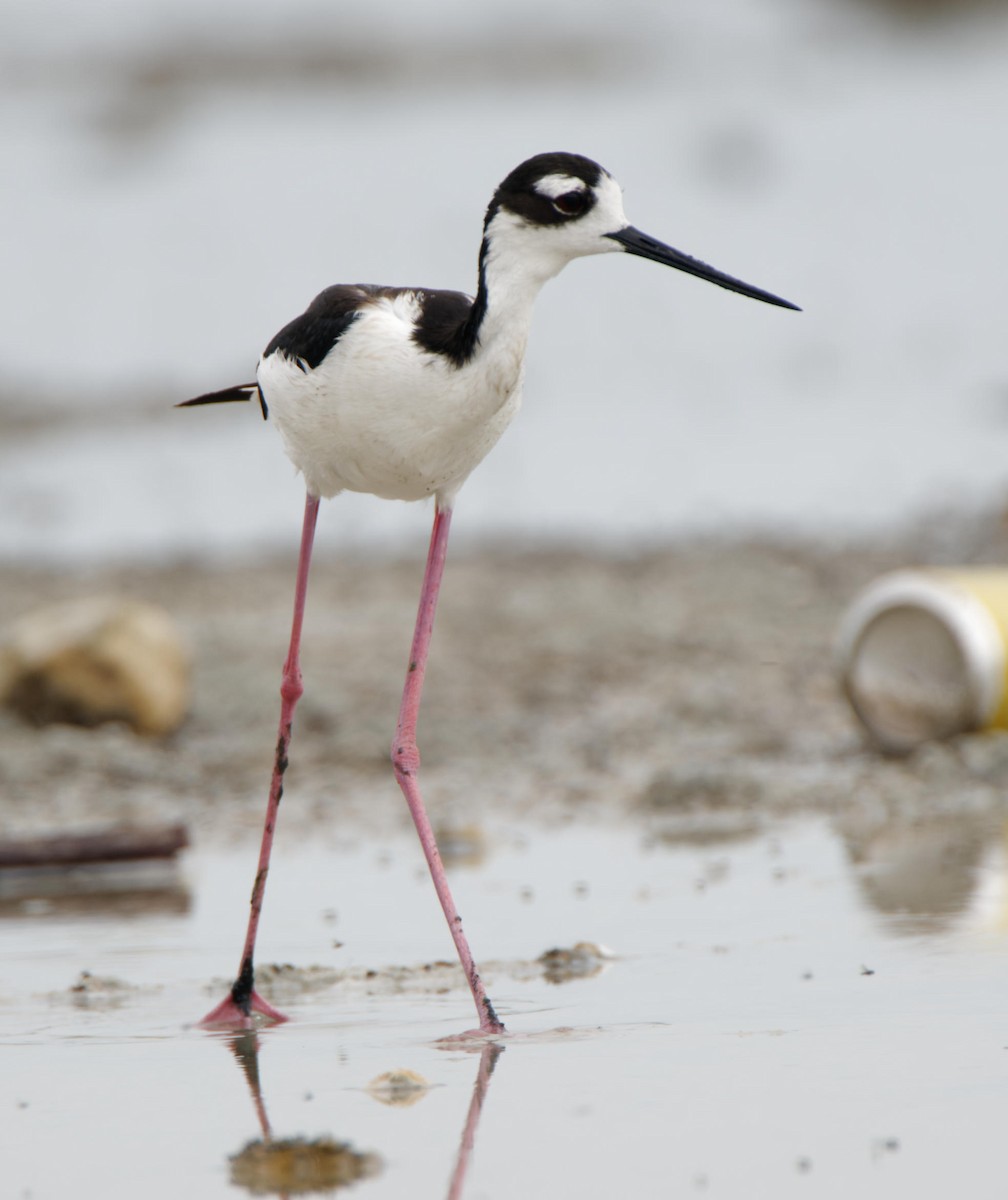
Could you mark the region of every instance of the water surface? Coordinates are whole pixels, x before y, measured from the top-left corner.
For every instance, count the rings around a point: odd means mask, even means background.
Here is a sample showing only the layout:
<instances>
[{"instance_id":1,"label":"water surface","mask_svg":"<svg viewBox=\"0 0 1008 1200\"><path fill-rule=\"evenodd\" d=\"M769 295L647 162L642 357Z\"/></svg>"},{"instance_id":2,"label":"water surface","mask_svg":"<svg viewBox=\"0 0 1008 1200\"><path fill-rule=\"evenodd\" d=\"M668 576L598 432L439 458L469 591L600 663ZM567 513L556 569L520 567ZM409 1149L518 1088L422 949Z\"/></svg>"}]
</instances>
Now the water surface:
<instances>
[{"instance_id":1,"label":"water surface","mask_svg":"<svg viewBox=\"0 0 1008 1200\"><path fill-rule=\"evenodd\" d=\"M362 1196L447 1195L480 1070L486 1093L461 1194L469 1197L654 1195L998 1195L1000 1186L1000 1113L1006 1069L1002 998L1008 985L1003 846L998 836L958 865L946 886L900 892L899 867L916 853L913 835L857 850L823 823L808 820L708 843L670 843L631 826L499 832L480 865L452 866L461 910L509 1032L491 1075L477 1048L441 1042L473 1022L460 976L422 970L451 952L417 849L405 838L282 851L271 881L260 959L295 965L272 989L292 1021L258 1034L257 1061L266 1116L275 1137L327 1135L381 1159L381 1171L355 1185ZM122 915L65 915L55 903L7 907L0 931L5 972L0 1024L5 1066L0 1089L9 1135L4 1171L11 1196L231 1196L229 1157L262 1133L248 1082L228 1039L189 1026L218 996L207 982L232 964L251 864L251 847L241 853L197 850L186 863L183 902ZM597 974L553 984L533 962L543 950L587 939L609 947L614 955ZM367 1090L377 1076L407 1068L432 1085L412 1104L388 1104Z\"/></svg>"}]
</instances>

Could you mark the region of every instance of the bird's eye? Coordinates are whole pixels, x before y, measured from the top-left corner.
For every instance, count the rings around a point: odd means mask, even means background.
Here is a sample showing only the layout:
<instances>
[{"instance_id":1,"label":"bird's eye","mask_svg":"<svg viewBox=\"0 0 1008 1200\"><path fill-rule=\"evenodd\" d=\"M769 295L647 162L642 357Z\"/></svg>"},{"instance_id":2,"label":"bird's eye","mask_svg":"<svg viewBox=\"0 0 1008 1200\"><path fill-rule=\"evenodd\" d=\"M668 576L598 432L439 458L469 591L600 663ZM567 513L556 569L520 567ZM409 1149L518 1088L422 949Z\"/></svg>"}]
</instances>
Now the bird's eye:
<instances>
[{"instance_id":1,"label":"bird's eye","mask_svg":"<svg viewBox=\"0 0 1008 1200\"><path fill-rule=\"evenodd\" d=\"M586 192L582 190L575 190L554 198L553 204L557 211L566 216L574 216L582 214L586 210L588 203L588 197Z\"/></svg>"}]
</instances>

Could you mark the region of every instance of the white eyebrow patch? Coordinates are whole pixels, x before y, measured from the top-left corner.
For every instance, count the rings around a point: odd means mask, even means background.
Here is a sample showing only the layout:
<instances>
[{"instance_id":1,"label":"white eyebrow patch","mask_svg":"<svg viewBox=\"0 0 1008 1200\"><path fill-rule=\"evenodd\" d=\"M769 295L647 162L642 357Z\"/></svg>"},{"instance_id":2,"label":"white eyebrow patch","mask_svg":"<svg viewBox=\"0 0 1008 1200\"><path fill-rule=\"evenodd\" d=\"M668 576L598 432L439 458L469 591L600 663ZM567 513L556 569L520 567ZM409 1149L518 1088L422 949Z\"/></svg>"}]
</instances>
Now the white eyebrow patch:
<instances>
[{"instance_id":1,"label":"white eyebrow patch","mask_svg":"<svg viewBox=\"0 0 1008 1200\"><path fill-rule=\"evenodd\" d=\"M555 199L560 196L567 194L573 191L580 192L587 190L586 184L579 178L563 174L551 174L543 177L535 182L533 186L534 190L550 199Z\"/></svg>"}]
</instances>

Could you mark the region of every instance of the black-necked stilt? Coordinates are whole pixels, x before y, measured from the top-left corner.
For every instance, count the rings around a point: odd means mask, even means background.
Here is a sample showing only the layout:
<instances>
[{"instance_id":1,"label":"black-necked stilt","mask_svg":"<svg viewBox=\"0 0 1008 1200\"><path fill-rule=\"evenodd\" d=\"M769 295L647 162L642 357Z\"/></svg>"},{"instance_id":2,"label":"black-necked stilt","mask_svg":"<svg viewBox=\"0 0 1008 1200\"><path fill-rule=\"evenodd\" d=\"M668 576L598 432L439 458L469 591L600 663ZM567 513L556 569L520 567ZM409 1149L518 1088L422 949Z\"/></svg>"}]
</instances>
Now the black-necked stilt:
<instances>
[{"instance_id":1,"label":"black-necked stilt","mask_svg":"<svg viewBox=\"0 0 1008 1200\"><path fill-rule=\"evenodd\" d=\"M253 989L253 956L295 707L303 691L299 650L308 572L319 500L349 490L405 501L435 497L435 517L406 679L392 750L393 769L407 802L478 1011L481 1033L500 1033L504 1027L487 996L462 929L418 785L417 718L455 497L467 477L494 445L519 409L525 352L534 300L543 284L576 257L620 251L650 259L767 303L794 309L793 304L733 278L638 231L625 218L619 184L597 163L572 153L548 153L524 161L498 187L486 212L476 299L452 291L342 284L325 290L269 343L259 362L255 382L186 400L186 406L255 398L280 430L288 455L304 477L307 491L290 644L282 678L280 727L261 849L238 977L227 998L203 1019L206 1025L248 1026L257 1014L276 1021L284 1018Z\"/></svg>"}]
</instances>

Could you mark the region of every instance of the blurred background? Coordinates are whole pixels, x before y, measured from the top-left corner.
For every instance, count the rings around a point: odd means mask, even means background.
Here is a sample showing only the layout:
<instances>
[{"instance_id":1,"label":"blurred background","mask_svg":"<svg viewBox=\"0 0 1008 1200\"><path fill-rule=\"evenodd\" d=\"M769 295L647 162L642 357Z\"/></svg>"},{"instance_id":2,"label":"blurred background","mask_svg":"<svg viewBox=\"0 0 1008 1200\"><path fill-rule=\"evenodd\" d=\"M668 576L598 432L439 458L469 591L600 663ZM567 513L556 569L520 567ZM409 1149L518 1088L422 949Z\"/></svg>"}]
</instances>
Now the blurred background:
<instances>
[{"instance_id":1,"label":"blurred background","mask_svg":"<svg viewBox=\"0 0 1008 1200\"><path fill-rule=\"evenodd\" d=\"M254 406L175 412L175 400L251 378L262 346L326 284L356 280L473 289L483 211L498 181L521 160L542 150L567 149L597 158L622 182L629 219L650 234L804 306L801 315L774 310L634 259L577 261L541 295L529 351L525 411L460 496L456 536L645 543L692 531L846 534L888 529L930 512L1001 504L1008 469L1008 153L1008 6L842 0L685 0L584 0L343 4L280 0L42 0L6 9L0 60L0 211L0 556L7 560L98 561L255 554L295 544L303 491ZM321 543L383 551L426 542L427 509L347 496L320 522Z\"/></svg>"}]
</instances>

